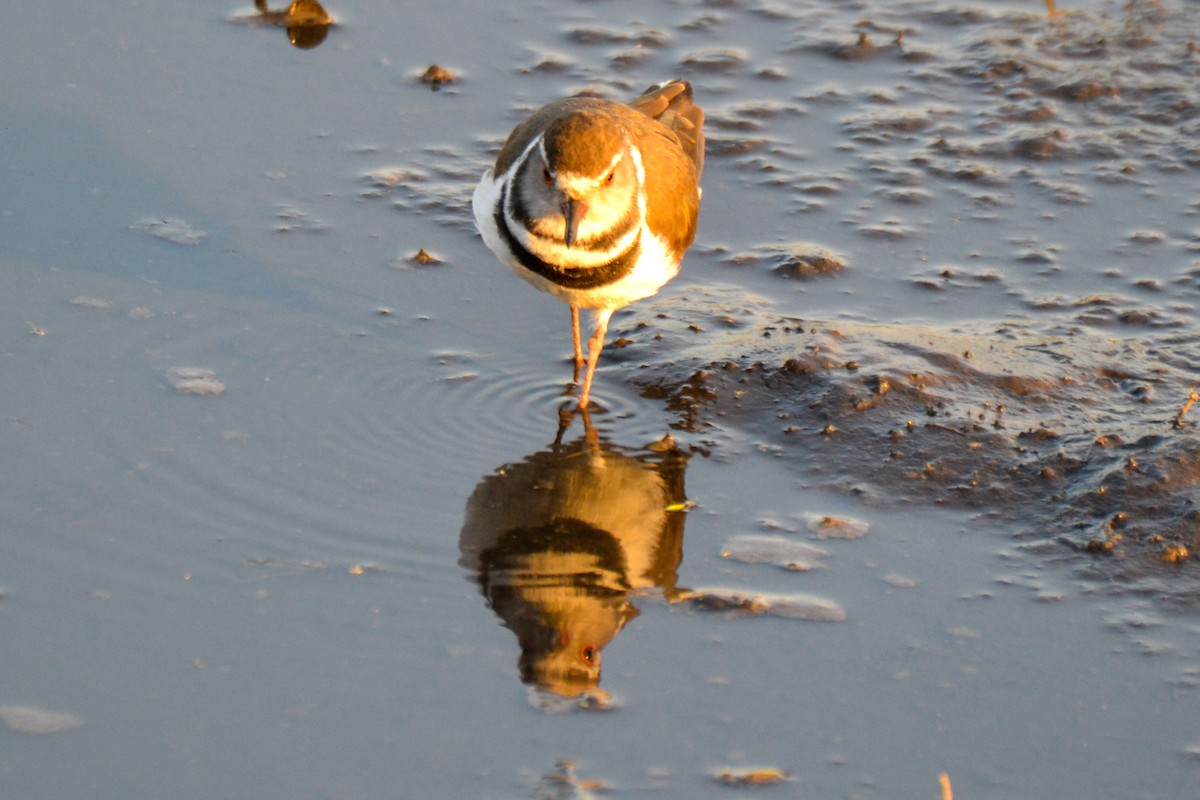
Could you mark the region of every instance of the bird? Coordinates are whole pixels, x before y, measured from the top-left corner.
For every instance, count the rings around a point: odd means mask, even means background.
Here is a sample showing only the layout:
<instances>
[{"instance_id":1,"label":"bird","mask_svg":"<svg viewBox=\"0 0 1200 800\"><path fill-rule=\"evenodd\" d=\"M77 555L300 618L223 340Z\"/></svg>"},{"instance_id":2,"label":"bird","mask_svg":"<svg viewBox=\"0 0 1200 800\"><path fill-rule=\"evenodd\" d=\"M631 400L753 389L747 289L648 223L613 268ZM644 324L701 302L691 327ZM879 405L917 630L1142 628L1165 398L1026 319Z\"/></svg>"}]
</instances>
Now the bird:
<instances>
[{"instance_id":1,"label":"bird","mask_svg":"<svg viewBox=\"0 0 1200 800\"><path fill-rule=\"evenodd\" d=\"M544 709L556 705L555 698L583 700L609 708L612 698L600 688L602 652L628 621L639 615L639 599L655 592L672 601L687 591L678 585L686 518L684 481L689 457L669 436L646 448L627 448L588 434L573 442L560 442L486 474L468 498L459 543L461 564L477 583L490 608L516 636L520 647L519 672L521 680L537 692L530 697Z\"/></svg>"},{"instance_id":2,"label":"bird","mask_svg":"<svg viewBox=\"0 0 1200 800\"><path fill-rule=\"evenodd\" d=\"M493 167L484 172L472 196L473 214L483 241L496 257L532 285L570 305L576 384L581 366L586 368L577 407L587 410L593 377L612 313L628 304L653 295L678 274L682 257L695 238L701 196L700 181L704 158L703 109L693 102L693 88L687 80L673 79L652 86L627 104L589 96L576 96L546 104L515 127L503 145ZM584 360L581 344L579 311L590 311L593 325Z\"/></svg>"}]
</instances>

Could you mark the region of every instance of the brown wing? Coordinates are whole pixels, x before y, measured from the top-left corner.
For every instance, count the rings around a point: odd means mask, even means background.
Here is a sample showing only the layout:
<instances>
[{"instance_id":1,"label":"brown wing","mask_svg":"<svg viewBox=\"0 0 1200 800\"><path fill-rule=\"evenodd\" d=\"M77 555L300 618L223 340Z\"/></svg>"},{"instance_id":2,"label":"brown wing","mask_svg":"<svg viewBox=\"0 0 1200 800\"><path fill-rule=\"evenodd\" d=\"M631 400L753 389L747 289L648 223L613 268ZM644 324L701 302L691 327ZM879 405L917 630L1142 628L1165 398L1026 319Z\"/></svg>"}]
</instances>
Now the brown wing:
<instances>
[{"instance_id":1,"label":"brown wing","mask_svg":"<svg viewBox=\"0 0 1200 800\"><path fill-rule=\"evenodd\" d=\"M703 109L693 103L693 89L689 82L681 80L672 80L648 88L644 93L629 104L633 108L665 125L676 134L684 151L695 165L698 179L703 169L705 143L702 127L704 119Z\"/></svg>"}]
</instances>

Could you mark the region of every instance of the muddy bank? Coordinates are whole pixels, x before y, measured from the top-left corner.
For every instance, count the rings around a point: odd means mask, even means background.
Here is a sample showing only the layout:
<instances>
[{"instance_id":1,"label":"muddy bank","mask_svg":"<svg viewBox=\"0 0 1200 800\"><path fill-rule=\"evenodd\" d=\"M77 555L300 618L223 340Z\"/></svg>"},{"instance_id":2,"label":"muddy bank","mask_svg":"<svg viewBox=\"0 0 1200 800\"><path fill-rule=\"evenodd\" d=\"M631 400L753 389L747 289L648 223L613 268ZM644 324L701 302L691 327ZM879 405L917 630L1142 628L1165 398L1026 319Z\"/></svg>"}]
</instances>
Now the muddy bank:
<instances>
[{"instance_id":1,"label":"muddy bank","mask_svg":"<svg viewBox=\"0 0 1200 800\"><path fill-rule=\"evenodd\" d=\"M621 360L624 377L677 412L677 425L701 451L718 454L746 438L791 466L806 486L838 489L878 505L936 504L977 510L981 527L1009 532L1042 557L1073 558L1083 571L1117 591L1145 588L1180 604L1192 604L1200 578L1194 557L1200 546L1200 512L1195 505L1200 478L1200 437L1194 411L1179 418L1196 376L1186 365L1200 363L1200 346L1191 335L1153 339L1105 337L1075 325L1049 329L1011 323L982 323L953 329L780 317L766 301L737 290L698 290L643 310L621 327L613 358Z\"/></svg>"},{"instance_id":2,"label":"muddy bank","mask_svg":"<svg viewBox=\"0 0 1200 800\"><path fill-rule=\"evenodd\" d=\"M712 161L735 167L740 183L773 195L788 217L773 239L701 243L698 256L725 264L728 287L695 285L633 311L618 328L623 377L672 408L697 448L716 454L738 448L744 435L791 466L807 486L835 488L881 506L930 504L975 510L981 527L1010 533L1031 558L1069 561L1110 592L1148 592L1171 604L1194 606L1200 541L1200 414L1183 411L1200 378L1196 322L1197 275L1196 121L1200 117L1198 20L1192 8L1132 2L1048 18L1011 9L933 10L920 3L871 10L849 31L843 18L817 11L786 12L796 26L786 51L845 65L839 81L810 85L790 103L736 102L713 108ZM806 131L827 125L833 140L795 136L800 118Z\"/></svg>"}]
</instances>

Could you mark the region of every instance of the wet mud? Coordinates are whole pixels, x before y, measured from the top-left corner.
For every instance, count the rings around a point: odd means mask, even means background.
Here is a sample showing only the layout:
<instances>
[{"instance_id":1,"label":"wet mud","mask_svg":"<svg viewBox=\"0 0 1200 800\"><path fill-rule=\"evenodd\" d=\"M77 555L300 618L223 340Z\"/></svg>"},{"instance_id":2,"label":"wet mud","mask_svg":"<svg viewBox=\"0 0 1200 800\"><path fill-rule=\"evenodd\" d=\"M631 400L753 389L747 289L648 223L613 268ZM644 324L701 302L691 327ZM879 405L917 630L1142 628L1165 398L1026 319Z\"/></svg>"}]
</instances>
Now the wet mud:
<instances>
[{"instance_id":1,"label":"wet mud","mask_svg":"<svg viewBox=\"0 0 1200 800\"><path fill-rule=\"evenodd\" d=\"M630 381L677 412L677 429L696 435L700 447L713 452L748 437L796 470L805 485L839 489L874 505L927 503L975 510L983 527L1011 532L1041 559L1081 552L1089 556L1075 563L1096 578L1135 590L1138 578L1150 577L1147 588L1178 604L1193 605L1198 576L1178 563L1200 548L1200 513L1195 506L1200 479L1200 434L1187 417L1175 424L1197 376L1187 365L1200 363L1200 346L1193 336L1166 337L1153 344L1136 338L1115 340L1082 328L1053 333L1015 324L937 329L919 326L817 321L773 316L762 300L740 293L696 290L675 301L656 304L620 334L625 345L619 356Z\"/></svg>"}]
</instances>

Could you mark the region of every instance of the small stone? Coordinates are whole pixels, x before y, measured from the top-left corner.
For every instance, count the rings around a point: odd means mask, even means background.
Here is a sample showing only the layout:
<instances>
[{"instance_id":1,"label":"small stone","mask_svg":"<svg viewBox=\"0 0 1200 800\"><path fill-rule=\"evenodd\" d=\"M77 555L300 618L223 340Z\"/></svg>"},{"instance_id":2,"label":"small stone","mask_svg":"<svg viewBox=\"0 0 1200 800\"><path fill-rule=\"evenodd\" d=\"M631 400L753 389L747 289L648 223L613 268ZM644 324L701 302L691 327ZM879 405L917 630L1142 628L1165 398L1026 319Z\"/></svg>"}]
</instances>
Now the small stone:
<instances>
[{"instance_id":1,"label":"small stone","mask_svg":"<svg viewBox=\"0 0 1200 800\"><path fill-rule=\"evenodd\" d=\"M449 70L435 64L428 67L420 76L421 82L430 86L433 91L439 90L443 85L453 83L457 81L457 75Z\"/></svg>"},{"instance_id":2,"label":"small stone","mask_svg":"<svg viewBox=\"0 0 1200 800\"><path fill-rule=\"evenodd\" d=\"M814 245L795 245L773 267L773 272L781 277L793 279L810 279L815 277L832 275L846 268L845 260L828 250Z\"/></svg>"},{"instance_id":3,"label":"small stone","mask_svg":"<svg viewBox=\"0 0 1200 800\"><path fill-rule=\"evenodd\" d=\"M441 259L431 253L423 248L421 248L409 258L410 262L419 265L434 265L443 263Z\"/></svg>"}]
</instances>

